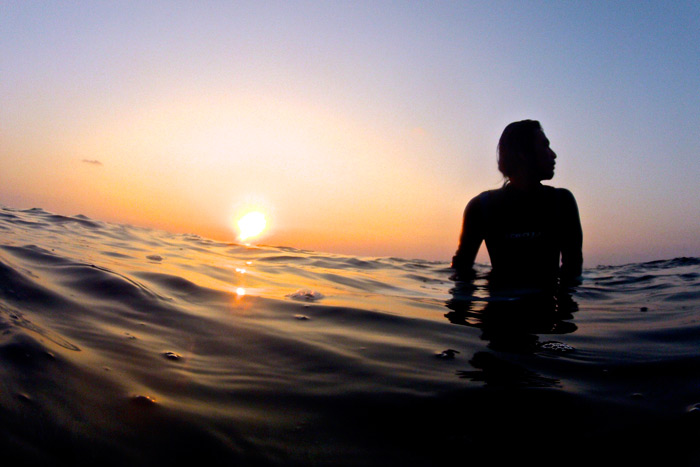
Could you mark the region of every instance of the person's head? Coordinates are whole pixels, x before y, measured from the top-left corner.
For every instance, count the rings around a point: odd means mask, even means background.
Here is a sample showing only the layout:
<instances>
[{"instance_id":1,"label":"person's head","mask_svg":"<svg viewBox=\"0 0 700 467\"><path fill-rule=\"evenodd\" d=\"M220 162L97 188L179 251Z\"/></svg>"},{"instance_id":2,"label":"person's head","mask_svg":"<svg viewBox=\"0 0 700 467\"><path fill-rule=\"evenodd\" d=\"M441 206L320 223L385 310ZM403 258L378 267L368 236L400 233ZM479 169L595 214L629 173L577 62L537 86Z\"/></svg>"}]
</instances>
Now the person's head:
<instances>
[{"instance_id":1,"label":"person's head","mask_svg":"<svg viewBox=\"0 0 700 467\"><path fill-rule=\"evenodd\" d=\"M536 181L547 180L552 178L554 174L554 161L556 154L549 148L549 141L543 131L541 124L534 120L524 120L509 124L503 131L498 144L498 168L504 177L508 181L518 177Z\"/></svg>"}]
</instances>

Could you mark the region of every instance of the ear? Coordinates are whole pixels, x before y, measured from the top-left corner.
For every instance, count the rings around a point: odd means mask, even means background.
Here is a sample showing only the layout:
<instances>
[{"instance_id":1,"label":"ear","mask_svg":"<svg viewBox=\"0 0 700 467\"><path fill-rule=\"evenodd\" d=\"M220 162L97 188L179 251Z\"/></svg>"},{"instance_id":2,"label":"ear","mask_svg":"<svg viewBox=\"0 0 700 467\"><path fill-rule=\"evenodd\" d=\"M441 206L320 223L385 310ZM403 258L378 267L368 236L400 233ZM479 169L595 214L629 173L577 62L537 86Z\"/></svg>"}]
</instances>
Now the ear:
<instances>
[{"instance_id":1,"label":"ear","mask_svg":"<svg viewBox=\"0 0 700 467\"><path fill-rule=\"evenodd\" d=\"M520 162L525 163L529 162L530 158L528 158L524 152L520 151L518 152L517 153L517 158Z\"/></svg>"}]
</instances>

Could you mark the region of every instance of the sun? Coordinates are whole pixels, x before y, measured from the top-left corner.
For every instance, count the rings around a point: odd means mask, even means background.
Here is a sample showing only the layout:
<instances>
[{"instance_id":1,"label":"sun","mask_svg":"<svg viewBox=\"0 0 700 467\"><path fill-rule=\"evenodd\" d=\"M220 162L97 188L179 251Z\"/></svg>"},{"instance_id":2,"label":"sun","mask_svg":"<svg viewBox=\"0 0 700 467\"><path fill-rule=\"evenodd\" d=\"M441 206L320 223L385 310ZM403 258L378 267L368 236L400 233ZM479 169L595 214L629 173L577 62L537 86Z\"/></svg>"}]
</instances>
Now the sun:
<instances>
[{"instance_id":1,"label":"sun","mask_svg":"<svg viewBox=\"0 0 700 467\"><path fill-rule=\"evenodd\" d=\"M260 235L265 229L267 225L267 221L266 217L262 212L256 211L252 211L241 217L237 222L239 230L239 240L243 241Z\"/></svg>"}]
</instances>

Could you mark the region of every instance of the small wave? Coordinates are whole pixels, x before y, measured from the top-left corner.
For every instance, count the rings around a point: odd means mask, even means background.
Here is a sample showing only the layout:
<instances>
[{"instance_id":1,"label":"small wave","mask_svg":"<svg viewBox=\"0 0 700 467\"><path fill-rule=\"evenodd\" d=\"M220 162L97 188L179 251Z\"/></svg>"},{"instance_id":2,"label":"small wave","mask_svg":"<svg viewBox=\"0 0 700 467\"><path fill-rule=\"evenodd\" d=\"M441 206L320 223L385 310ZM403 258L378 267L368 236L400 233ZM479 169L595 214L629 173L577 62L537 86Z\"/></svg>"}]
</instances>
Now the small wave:
<instances>
[{"instance_id":1,"label":"small wave","mask_svg":"<svg viewBox=\"0 0 700 467\"><path fill-rule=\"evenodd\" d=\"M371 292L375 292L383 290L399 290L399 288L387 282L381 282L374 279L363 277L351 277L347 274L335 273L328 273L319 274L319 276L326 280L336 284L340 284L360 291Z\"/></svg>"},{"instance_id":2,"label":"small wave","mask_svg":"<svg viewBox=\"0 0 700 467\"><path fill-rule=\"evenodd\" d=\"M10 265L0 260L0 295L6 300L37 304L43 305L49 307L63 306L70 305L69 301L60 294L53 291L36 282L31 276L29 277Z\"/></svg>"},{"instance_id":3,"label":"small wave","mask_svg":"<svg viewBox=\"0 0 700 467\"><path fill-rule=\"evenodd\" d=\"M325 297L319 292L307 289L300 289L292 293L285 296L294 300L303 301L310 301L312 302L320 300Z\"/></svg>"},{"instance_id":4,"label":"small wave","mask_svg":"<svg viewBox=\"0 0 700 467\"><path fill-rule=\"evenodd\" d=\"M94 265L76 264L77 265L63 267L60 271L65 279L61 281L63 285L99 300L108 301L128 302L135 306L140 304L140 308L155 309L160 308L162 302L168 302L167 298L155 293L146 286L124 275L108 269Z\"/></svg>"},{"instance_id":5,"label":"small wave","mask_svg":"<svg viewBox=\"0 0 700 467\"><path fill-rule=\"evenodd\" d=\"M690 291L685 291L668 294L662 298L666 301L677 302L688 302L692 303L700 300L700 290L694 290Z\"/></svg>"},{"instance_id":6,"label":"small wave","mask_svg":"<svg viewBox=\"0 0 700 467\"><path fill-rule=\"evenodd\" d=\"M349 258L344 262L349 266L361 269L377 269L383 267L382 265L377 263L373 261L364 260L356 258Z\"/></svg>"},{"instance_id":7,"label":"small wave","mask_svg":"<svg viewBox=\"0 0 700 467\"><path fill-rule=\"evenodd\" d=\"M554 341L547 341L538 344L538 347L543 350L551 351L557 353L566 353L571 352L575 350L575 348L569 345L560 342Z\"/></svg>"},{"instance_id":8,"label":"small wave","mask_svg":"<svg viewBox=\"0 0 700 467\"><path fill-rule=\"evenodd\" d=\"M88 219L84 216L80 217L69 217L60 215L52 214L47 217L51 222L56 223L62 224L63 223L74 222L84 227L87 227L93 229L98 229L102 227L98 223Z\"/></svg>"},{"instance_id":9,"label":"small wave","mask_svg":"<svg viewBox=\"0 0 700 467\"><path fill-rule=\"evenodd\" d=\"M202 301L215 301L217 302L230 300L230 294L226 292L204 287L196 284L182 277L162 273L150 272L138 272L137 276L147 281L155 284L163 288L169 293L189 300Z\"/></svg>"},{"instance_id":10,"label":"small wave","mask_svg":"<svg viewBox=\"0 0 700 467\"><path fill-rule=\"evenodd\" d=\"M303 257L299 256L283 255L276 255L272 256L264 256L257 259L257 261L263 262L286 263L305 263L309 261L308 258Z\"/></svg>"},{"instance_id":11,"label":"small wave","mask_svg":"<svg viewBox=\"0 0 700 467\"><path fill-rule=\"evenodd\" d=\"M101 253L106 256L123 259L133 259L133 256L123 254L118 252L110 251L102 251Z\"/></svg>"},{"instance_id":12,"label":"small wave","mask_svg":"<svg viewBox=\"0 0 700 467\"><path fill-rule=\"evenodd\" d=\"M678 257L673 259L663 260L658 260L641 263L638 264L639 267L653 269L664 269L677 267L690 266L695 266L700 265L700 258L696 257Z\"/></svg>"},{"instance_id":13,"label":"small wave","mask_svg":"<svg viewBox=\"0 0 700 467\"><path fill-rule=\"evenodd\" d=\"M6 305L0 303L0 315L4 315L9 318L9 322L16 326L33 332L68 350L75 351L80 351L81 349L56 333L35 324L28 319L24 317L22 313L15 309L11 309Z\"/></svg>"},{"instance_id":14,"label":"small wave","mask_svg":"<svg viewBox=\"0 0 700 467\"><path fill-rule=\"evenodd\" d=\"M35 245L15 246L4 246L0 245L0 248L11 253L15 256L42 265L63 265L74 264L73 262L45 249Z\"/></svg>"},{"instance_id":15,"label":"small wave","mask_svg":"<svg viewBox=\"0 0 700 467\"><path fill-rule=\"evenodd\" d=\"M436 284L443 284L446 282L443 278L426 275L420 275L412 273L410 274L406 274L405 277L412 280L420 282Z\"/></svg>"}]
</instances>

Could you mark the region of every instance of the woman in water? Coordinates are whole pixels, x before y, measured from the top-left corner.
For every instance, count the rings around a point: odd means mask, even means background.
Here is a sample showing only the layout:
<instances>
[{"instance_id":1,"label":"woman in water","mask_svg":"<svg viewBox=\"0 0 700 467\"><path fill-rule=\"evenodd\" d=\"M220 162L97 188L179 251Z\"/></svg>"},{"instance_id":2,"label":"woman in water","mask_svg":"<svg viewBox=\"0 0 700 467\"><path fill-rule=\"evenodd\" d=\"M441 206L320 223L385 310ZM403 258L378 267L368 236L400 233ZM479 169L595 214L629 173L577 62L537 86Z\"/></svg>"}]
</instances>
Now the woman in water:
<instances>
[{"instance_id":1,"label":"woman in water","mask_svg":"<svg viewBox=\"0 0 700 467\"><path fill-rule=\"evenodd\" d=\"M492 266L490 285L525 286L555 284L558 278L562 283L574 283L582 271L582 231L575 197L566 189L542 185L540 181L553 179L556 156L538 121L529 120L512 123L505 128L498 144L498 168L506 180L502 188L484 192L472 199L466 207L459 246L452 262L458 280L468 280L474 276L473 265L481 243L485 241Z\"/></svg>"}]
</instances>

